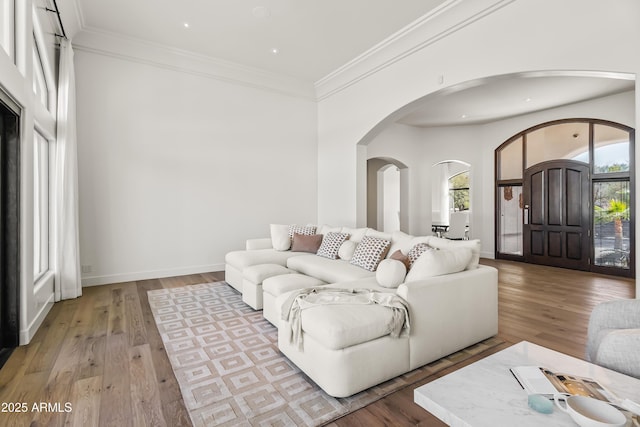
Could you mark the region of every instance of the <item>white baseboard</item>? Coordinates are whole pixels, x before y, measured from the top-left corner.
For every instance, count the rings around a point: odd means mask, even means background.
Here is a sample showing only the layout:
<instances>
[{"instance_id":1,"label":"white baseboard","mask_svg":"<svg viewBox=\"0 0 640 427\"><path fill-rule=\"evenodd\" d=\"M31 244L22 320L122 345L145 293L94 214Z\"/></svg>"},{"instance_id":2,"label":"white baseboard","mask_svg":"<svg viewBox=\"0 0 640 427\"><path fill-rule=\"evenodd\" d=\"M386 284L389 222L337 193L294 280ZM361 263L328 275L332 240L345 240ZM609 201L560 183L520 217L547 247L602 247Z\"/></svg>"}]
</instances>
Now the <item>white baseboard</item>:
<instances>
[{"instance_id":1,"label":"white baseboard","mask_svg":"<svg viewBox=\"0 0 640 427\"><path fill-rule=\"evenodd\" d=\"M53 293L52 293L27 328L20 331L19 338L20 345L25 345L29 343L43 322L50 310L54 304L54 297Z\"/></svg>"},{"instance_id":2,"label":"white baseboard","mask_svg":"<svg viewBox=\"0 0 640 427\"><path fill-rule=\"evenodd\" d=\"M204 265L184 267L162 270L156 270L139 272L116 274L96 276L86 276L82 278L82 286L86 287L117 283L160 278L203 273L220 271L224 271L225 264L212 264L208 265Z\"/></svg>"},{"instance_id":3,"label":"white baseboard","mask_svg":"<svg viewBox=\"0 0 640 427\"><path fill-rule=\"evenodd\" d=\"M483 258L491 259L495 259L495 254L492 252L487 252L481 251L480 253L480 257Z\"/></svg>"}]
</instances>

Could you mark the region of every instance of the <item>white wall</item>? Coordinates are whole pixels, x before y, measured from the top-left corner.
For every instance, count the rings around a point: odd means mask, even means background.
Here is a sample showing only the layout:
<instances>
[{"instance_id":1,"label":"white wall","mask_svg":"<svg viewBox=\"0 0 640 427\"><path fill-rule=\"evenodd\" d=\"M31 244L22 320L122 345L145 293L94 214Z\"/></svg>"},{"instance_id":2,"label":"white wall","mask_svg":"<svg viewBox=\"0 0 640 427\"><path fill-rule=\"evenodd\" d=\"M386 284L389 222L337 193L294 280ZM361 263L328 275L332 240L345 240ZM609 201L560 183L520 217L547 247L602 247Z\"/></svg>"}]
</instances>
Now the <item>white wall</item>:
<instances>
[{"instance_id":1,"label":"white wall","mask_svg":"<svg viewBox=\"0 0 640 427\"><path fill-rule=\"evenodd\" d=\"M535 1L479 0L475 2L451 3L445 11L429 20L408 35L367 54L345 67L343 71L316 84L320 95L318 140L319 146L319 222L330 221L336 223L362 223L362 182L356 179L356 172L368 154L356 145L362 141L383 121L387 120L403 107L435 91L464 82L500 75L530 71L563 70L622 72L634 75L640 72L640 57L634 55L640 35L637 19L640 14L640 3L633 0L619 0L614 7L597 0ZM494 172L484 167L471 173L474 177L480 174L485 182ZM483 212L487 212L489 199L481 200L474 194L472 201L474 209L484 202ZM482 150L483 165L488 165L492 154L489 150ZM636 90L634 124L639 121L638 95ZM487 224L491 218L484 216L475 219ZM487 240L485 231L483 241Z\"/></svg>"},{"instance_id":2,"label":"white wall","mask_svg":"<svg viewBox=\"0 0 640 427\"><path fill-rule=\"evenodd\" d=\"M227 251L243 248L245 238L269 236L269 223L315 222L317 218L317 174L316 105L311 100L156 65L100 53L81 46L76 49L76 62L78 115L81 264L91 267L91 272L83 274L83 284L90 285L224 269L224 256Z\"/></svg>"}]
</instances>

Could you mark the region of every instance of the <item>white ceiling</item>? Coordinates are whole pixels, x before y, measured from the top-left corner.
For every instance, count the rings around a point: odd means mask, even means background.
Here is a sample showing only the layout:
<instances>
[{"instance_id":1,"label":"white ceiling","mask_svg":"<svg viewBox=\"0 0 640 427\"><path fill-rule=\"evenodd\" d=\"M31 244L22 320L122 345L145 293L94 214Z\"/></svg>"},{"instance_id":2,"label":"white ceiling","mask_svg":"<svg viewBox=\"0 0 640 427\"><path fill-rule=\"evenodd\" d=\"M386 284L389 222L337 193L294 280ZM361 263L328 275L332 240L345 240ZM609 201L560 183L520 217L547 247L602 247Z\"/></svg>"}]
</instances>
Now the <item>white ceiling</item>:
<instances>
[{"instance_id":1,"label":"white ceiling","mask_svg":"<svg viewBox=\"0 0 640 427\"><path fill-rule=\"evenodd\" d=\"M295 78L312 84L423 16L452 0L134 0L60 0L65 5L75 2L79 17L79 30L105 32L146 41ZM592 75L573 76L552 73L545 75L517 75L470 83L440 91L407 108L398 121L404 124L425 127L482 123L596 98L634 89L636 81ZM279 49L277 54L271 53L274 48Z\"/></svg>"},{"instance_id":2,"label":"white ceiling","mask_svg":"<svg viewBox=\"0 0 640 427\"><path fill-rule=\"evenodd\" d=\"M517 75L495 78L450 88L433 94L407 109L408 113L396 121L404 124L425 127L479 124L579 102L633 90L636 82L613 75L609 77L559 75L561 73L550 73L546 75L537 73L533 75Z\"/></svg>"},{"instance_id":3,"label":"white ceiling","mask_svg":"<svg viewBox=\"0 0 640 427\"><path fill-rule=\"evenodd\" d=\"M184 50L315 82L438 6L446 0L186 0L76 0L81 13L83 29L104 31L141 39ZM278 54L271 53L274 48L279 50Z\"/></svg>"}]
</instances>

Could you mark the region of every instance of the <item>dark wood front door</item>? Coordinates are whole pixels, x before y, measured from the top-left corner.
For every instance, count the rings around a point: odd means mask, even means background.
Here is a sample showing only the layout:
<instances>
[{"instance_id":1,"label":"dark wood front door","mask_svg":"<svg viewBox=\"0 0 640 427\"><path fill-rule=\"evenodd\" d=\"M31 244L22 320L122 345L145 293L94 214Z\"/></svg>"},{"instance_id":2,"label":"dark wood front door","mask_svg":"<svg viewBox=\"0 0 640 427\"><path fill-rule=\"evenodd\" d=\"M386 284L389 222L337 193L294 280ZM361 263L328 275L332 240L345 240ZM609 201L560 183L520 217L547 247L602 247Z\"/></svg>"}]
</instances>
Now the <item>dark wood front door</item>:
<instances>
[{"instance_id":1,"label":"dark wood front door","mask_svg":"<svg viewBox=\"0 0 640 427\"><path fill-rule=\"evenodd\" d=\"M589 166L580 162L564 160L556 160L535 165L525 171L523 192L525 201L524 220L524 257L527 262L589 271L590 237L590 209Z\"/></svg>"}]
</instances>

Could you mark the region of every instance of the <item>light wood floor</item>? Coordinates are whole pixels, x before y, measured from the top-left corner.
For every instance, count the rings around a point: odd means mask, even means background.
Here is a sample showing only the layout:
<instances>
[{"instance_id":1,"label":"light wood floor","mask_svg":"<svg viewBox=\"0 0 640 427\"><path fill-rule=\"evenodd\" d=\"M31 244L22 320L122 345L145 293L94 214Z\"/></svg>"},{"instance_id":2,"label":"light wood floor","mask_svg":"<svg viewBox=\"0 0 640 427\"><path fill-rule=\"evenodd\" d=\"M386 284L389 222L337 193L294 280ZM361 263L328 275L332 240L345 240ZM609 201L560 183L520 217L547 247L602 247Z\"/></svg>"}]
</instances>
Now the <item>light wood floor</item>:
<instances>
[{"instance_id":1,"label":"light wood floor","mask_svg":"<svg viewBox=\"0 0 640 427\"><path fill-rule=\"evenodd\" d=\"M223 273L209 273L85 288L82 298L56 303L30 344L16 349L0 372L0 426L58 426L67 425L90 426L190 426L189 418L151 313L146 294L147 290L223 280ZM584 352L588 317L593 307L601 301L634 297L635 282L631 280L505 261L482 260L483 264L493 265L499 269L499 335L507 342L492 353L520 340L527 340L581 358ZM360 426L444 425L413 403L413 387L408 387L332 423L334 427ZM475 360L472 359L435 376L426 379L423 384ZM34 411L33 404L50 403L48 411ZM16 403L27 402L26 412L16 412ZM64 412L66 401L72 403L72 412Z\"/></svg>"}]
</instances>

